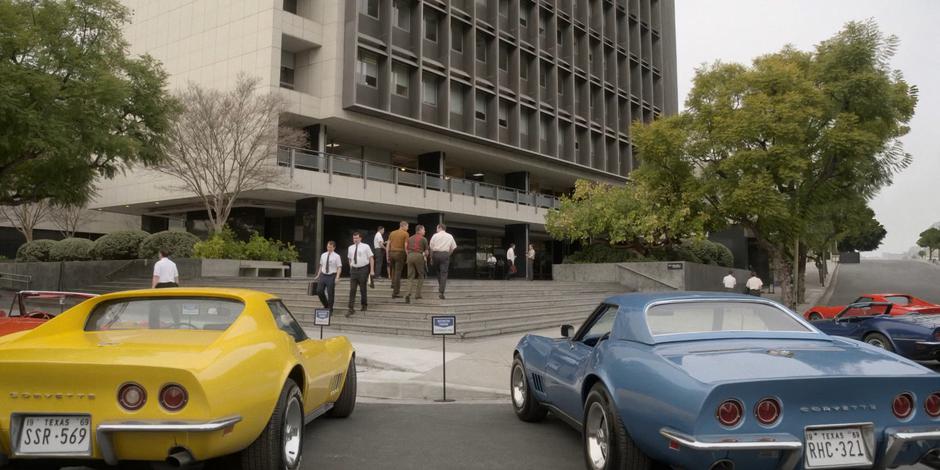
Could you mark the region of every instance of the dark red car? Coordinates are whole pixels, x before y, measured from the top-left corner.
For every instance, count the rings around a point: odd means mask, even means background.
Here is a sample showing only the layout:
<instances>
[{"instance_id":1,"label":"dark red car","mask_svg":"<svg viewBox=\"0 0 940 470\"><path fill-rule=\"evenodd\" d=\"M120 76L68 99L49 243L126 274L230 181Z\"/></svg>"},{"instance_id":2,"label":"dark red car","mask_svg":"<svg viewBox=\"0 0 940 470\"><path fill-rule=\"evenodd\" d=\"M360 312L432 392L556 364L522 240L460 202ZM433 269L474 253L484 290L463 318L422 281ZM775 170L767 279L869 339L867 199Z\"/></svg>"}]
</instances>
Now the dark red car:
<instances>
[{"instance_id":1,"label":"dark red car","mask_svg":"<svg viewBox=\"0 0 940 470\"><path fill-rule=\"evenodd\" d=\"M20 331L28 330L36 327L68 309L90 298L95 297L94 294L71 292L47 291L20 291L14 297L9 310L0 310L0 336Z\"/></svg>"},{"instance_id":2,"label":"dark red car","mask_svg":"<svg viewBox=\"0 0 940 470\"><path fill-rule=\"evenodd\" d=\"M871 303L891 303L890 315L902 315L910 313L932 314L940 313L940 305L936 304L920 299L908 294L890 293L884 293L880 294L864 294L850 304ZM846 308L845 304L837 306L815 306L808 309L803 314L804 318L811 321L832 318Z\"/></svg>"}]
</instances>

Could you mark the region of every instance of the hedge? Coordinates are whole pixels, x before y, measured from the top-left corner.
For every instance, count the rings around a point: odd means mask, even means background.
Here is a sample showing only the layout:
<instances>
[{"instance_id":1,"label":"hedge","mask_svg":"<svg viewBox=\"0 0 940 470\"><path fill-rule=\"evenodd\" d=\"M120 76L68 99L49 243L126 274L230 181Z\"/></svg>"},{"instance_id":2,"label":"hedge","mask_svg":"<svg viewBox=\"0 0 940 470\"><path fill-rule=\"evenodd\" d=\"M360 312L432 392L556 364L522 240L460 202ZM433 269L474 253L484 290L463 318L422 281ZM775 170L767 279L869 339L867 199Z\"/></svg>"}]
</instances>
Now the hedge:
<instances>
[{"instance_id":1,"label":"hedge","mask_svg":"<svg viewBox=\"0 0 940 470\"><path fill-rule=\"evenodd\" d=\"M172 256L179 258L189 258L193 256L193 248L196 243L199 242L199 238L191 233L178 231L162 231L150 235L144 239L140 246L138 254L140 258L148 259L157 257L160 250L165 250Z\"/></svg>"},{"instance_id":2,"label":"hedge","mask_svg":"<svg viewBox=\"0 0 940 470\"><path fill-rule=\"evenodd\" d=\"M84 261L93 259L92 252L94 248L94 243L90 240L82 238L67 238L55 243L49 250L49 261Z\"/></svg>"},{"instance_id":3,"label":"hedge","mask_svg":"<svg viewBox=\"0 0 940 470\"><path fill-rule=\"evenodd\" d=\"M269 261L280 261L284 262L295 261L299 260L299 255L295 247L291 244L286 244L277 240L267 239L254 232L247 242L236 240L233 232L226 228L223 232L214 234L207 240L198 242L194 247L194 256L198 258L211 259L239 259Z\"/></svg>"},{"instance_id":4,"label":"hedge","mask_svg":"<svg viewBox=\"0 0 940 470\"><path fill-rule=\"evenodd\" d=\"M566 257L563 263L612 263L642 261L682 261L731 267L734 263L733 255L729 249L722 244L702 239L704 240L685 240L681 244L664 247L655 247L645 256L634 250L623 247L614 246L604 243L588 245L581 250Z\"/></svg>"},{"instance_id":5,"label":"hedge","mask_svg":"<svg viewBox=\"0 0 940 470\"><path fill-rule=\"evenodd\" d=\"M49 261L50 250L57 242L53 240L43 239L25 243L18 248L16 255L16 261L23 262L38 262Z\"/></svg>"},{"instance_id":6,"label":"hedge","mask_svg":"<svg viewBox=\"0 0 940 470\"><path fill-rule=\"evenodd\" d=\"M94 259L107 260L115 260L138 259L141 243L150 235L146 232L141 230L115 231L114 232L104 235L96 240L93 252Z\"/></svg>"}]
</instances>

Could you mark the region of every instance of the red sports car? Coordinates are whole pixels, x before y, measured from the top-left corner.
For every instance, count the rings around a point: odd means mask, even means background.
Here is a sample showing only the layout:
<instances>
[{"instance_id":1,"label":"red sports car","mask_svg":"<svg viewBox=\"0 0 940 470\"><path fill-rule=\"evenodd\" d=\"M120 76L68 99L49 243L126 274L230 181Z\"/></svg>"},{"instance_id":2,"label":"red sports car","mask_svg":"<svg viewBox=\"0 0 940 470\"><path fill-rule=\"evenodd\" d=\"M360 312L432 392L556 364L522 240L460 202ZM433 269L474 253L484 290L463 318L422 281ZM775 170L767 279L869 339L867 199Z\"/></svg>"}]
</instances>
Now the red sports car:
<instances>
[{"instance_id":1,"label":"red sports car","mask_svg":"<svg viewBox=\"0 0 940 470\"><path fill-rule=\"evenodd\" d=\"M34 328L48 320L89 298L95 297L94 294L71 292L45 291L20 291L14 297L9 311L0 310L0 336Z\"/></svg>"},{"instance_id":2,"label":"red sports car","mask_svg":"<svg viewBox=\"0 0 940 470\"><path fill-rule=\"evenodd\" d=\"M916 313L929 314L940 313L940 305L925 301L908 294L888 293L881 294L865 294L850 303L889 303L894 304L890 310L890 315L901 315L911 313ZM830 318L834 317L846 307L844 304L839 306L815 306L808 309L803 315L806 319L811 321Z\"/></svg>"}]
</instances>

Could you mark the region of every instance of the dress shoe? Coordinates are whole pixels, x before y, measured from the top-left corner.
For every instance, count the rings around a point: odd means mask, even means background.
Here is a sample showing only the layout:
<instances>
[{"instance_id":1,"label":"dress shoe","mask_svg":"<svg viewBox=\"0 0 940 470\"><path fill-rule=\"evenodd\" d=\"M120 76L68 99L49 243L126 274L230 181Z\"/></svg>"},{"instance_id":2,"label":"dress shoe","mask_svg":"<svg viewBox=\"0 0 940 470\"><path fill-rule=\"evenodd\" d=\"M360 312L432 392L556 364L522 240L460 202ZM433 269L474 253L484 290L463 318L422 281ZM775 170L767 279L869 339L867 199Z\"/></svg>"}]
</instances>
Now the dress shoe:
<instances>
[{"instance_id":1,"label":"dress shoe","mask_svg":"<svg viewBox=\"0 0 940 470\"><path fill-rule=\"evenodd\" d=\"M411 301L410 295L406 295L405 298L405 303L410 303Z\"/></svg>"},{"instance_id":2,"label":"dress shoe","mask_svg":"<svg viewBox=\"0 0 940 470\"><path fill-rule=\"evenodd\" d=\"M402 296L399 294L393 294L392 297L393 299L397 298L401 298Z\"/></svg>"},{"instance_id":3,"label":"dress shoe","mask_svg":"<svg viewBox=\"0 0 940 470\"><path fill-rule=\"evenodd\" d=\"M360 311L364 312L367 311L367 305L362 305Z\"/></svg>"},{"instance_id":4,"label":"dress shoe","mask_svg":"<svg viewBox=\"0 0 940 470\"><path fill-rule=\"evenodd\" d=\"M445 298L445 296L442 292L440 295L439 293L439 298L442 300L446 299Z\"/></svg>"},{"instance_id":5,"label":"dress shoe","mask_svg":"<svg viewBox=\"0 0 940 470\"><path fill-rule=\"evenodd\" d=\"M355 311L353 308L349 308L346 314L345 313L345 317L349 317L355 313Z\"/></svg>"}]
</instances>

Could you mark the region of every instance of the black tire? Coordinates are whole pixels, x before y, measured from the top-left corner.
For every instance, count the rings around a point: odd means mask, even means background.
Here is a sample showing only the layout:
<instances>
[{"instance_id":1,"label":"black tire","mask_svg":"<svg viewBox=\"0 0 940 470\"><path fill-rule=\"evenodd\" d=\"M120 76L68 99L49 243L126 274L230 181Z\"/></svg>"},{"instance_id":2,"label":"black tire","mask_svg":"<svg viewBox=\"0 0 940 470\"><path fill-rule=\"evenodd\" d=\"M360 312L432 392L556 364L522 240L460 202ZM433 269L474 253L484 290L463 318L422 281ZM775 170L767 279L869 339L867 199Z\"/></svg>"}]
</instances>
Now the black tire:
<instances>
[{"instance_id":1,"label":"black tire","mask_svg":"<svg viewBox=\"0 0 940 470\"><path fill-rule=\"evenodd\" d=\"M597 383L591 390L585 403L584 409L582 441L586 468L590 470L652 470L652 461L633 442L626 430L605 387ZM593 440L598 434L592 432L590 420L594 418L593 413L602 412L603 420L598 422L598 429L604 429L607 445L607 450L602 462L594 461L591 450ZM601 447L596 446L594 456L599 452L603 454Z\"/></svg>"},{"instance_id":2,"label":"black tire","mask_svg":"<svg viewBox=\"0 0 940 470\"><path fill-rule=\"evenodd\" d=\"M354 357L349 364L341 393L334 405L324 416L331 418L345 418L351 415L355 408L357 395L357 377Z\"/></svg>"},{"instance_id":3,"label":"black tire","mask_svg":"<svg viewBox=\"0 0 940 470\"><path fill-rule=\"evenodd\" d=\"M822 315L817 312L811 312L809 315L809 321L816 321L821 320L823 319Z\"/></svg>"},{"instance_id":4,"label":"black tire","mask_svg":"<svg viewBox=\"0 0 940 470\"><path fill-rule=\"evenodd\" d=\"M518 356L514 360L510 376L510 382L511 402L514 410L518 418L526 422L537 422L543 420L547 414L547 409L537 401L529 385L529 377L522 361Z\"/></svg>"},{"instance_id":5,"label":"black tire","mask_svg":"<svg viewBox=\"0 0 940 470\"><path fill-rule=\"evenodd\" d=\"M864 341L867 343L885 350L889 352L894 352L894 349L888 338L883 335L879 333L870 333L864 337Z\"/></svg>"},{"instance_id":6,"label":"black tire","mask_svg":"<svg viewBox=\"0 0 940 470\"><path fill-rule=\"evenodd\" d=\"M302 394L296 383L292 380L288 379L284 386L273 413L267 425L259 437L239 455L241 470L295 470L301 467L302 459L304 423ZM299 435L300 446L296 449L296 458L292 464L288 461L285 448L285 440L286 436L285 427L288 411L295 403L300 405L300 427L294 429Z\"/></svg>"}]
</instances>

